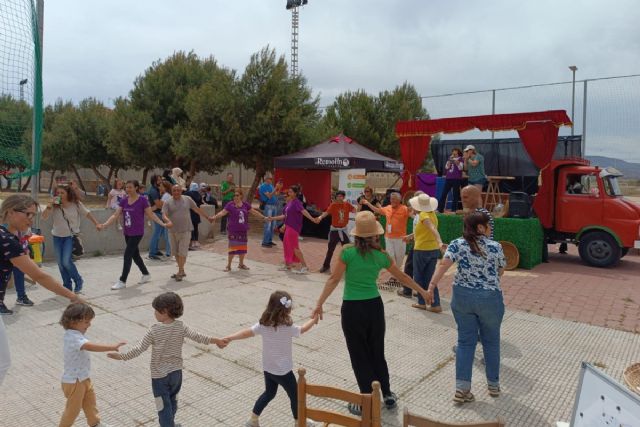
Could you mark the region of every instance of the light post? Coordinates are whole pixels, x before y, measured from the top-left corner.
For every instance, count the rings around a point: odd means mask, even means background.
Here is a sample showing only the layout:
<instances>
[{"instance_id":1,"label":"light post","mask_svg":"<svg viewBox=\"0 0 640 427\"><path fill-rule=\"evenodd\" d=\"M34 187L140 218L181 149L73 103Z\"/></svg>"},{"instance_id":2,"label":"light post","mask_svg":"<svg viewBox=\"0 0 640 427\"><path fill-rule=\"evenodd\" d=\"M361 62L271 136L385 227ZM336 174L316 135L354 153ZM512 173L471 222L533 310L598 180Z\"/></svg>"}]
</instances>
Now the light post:
<instances>
[{"instance_id":1,"label":"light post","mask_svg":"<svg viewBox=\"0 0 640 427\"><path fill-rule=\"evenodd\" d=\"M290 66L291 70L291 76L295 78L298 74L298 47L299 25L299 7L306 5L309 0L287 0L286 6L286 10L291 10L292 12L291 49L291 62Z\"/></svg>"},{"instance_id":2,"label":"light post","mask_svg":"<svg viewBox=\"0 0 640 427\"><path fill-rule=\"evenodd\" d=\"M28 79L25 78L19 82L20 88L20 101L24 101L24 84L25 86L28 82Z\"/></svg>"},{"instance_id":3,"label":"light post","mask_svg":"<svg viewBox=\"0 0 640 427\"><path fill-rule=\"evenodd\" d=\"M571 136L575 135L574 134L575 125L574 120L575 98L575 78L576 72L578 68L574 65L570 66L569 67L569 68L572 72L572 97L571 118L572 125L571 130Z\"/></svg>"}]
</instances>

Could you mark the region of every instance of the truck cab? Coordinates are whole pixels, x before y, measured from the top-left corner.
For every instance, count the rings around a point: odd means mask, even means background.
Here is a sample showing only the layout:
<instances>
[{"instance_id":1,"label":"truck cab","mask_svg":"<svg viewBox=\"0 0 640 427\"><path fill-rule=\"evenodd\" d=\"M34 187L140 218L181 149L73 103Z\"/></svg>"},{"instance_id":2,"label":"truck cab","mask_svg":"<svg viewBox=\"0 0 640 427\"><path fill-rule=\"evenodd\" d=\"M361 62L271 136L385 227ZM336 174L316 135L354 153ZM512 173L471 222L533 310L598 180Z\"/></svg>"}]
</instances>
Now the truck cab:
<instances>
[{"instance_id":1,"label":"truck cab","mask_svg":"<svg viewBox=\"0 0 640 427\"><path fill-rule=\"evenodd\" d=\"M614 168L601 168L590 165L589 161L584 159L553 160L550 165L541 172L542 182L534 203L534 208L544 228L548 243L569 242L577 244L581 259L589 265L600 267L608 267L617 264L630 248L640 248L640 206L624 198L620 190L618 179L622 174Z\"/></svg>"}]
</instances>

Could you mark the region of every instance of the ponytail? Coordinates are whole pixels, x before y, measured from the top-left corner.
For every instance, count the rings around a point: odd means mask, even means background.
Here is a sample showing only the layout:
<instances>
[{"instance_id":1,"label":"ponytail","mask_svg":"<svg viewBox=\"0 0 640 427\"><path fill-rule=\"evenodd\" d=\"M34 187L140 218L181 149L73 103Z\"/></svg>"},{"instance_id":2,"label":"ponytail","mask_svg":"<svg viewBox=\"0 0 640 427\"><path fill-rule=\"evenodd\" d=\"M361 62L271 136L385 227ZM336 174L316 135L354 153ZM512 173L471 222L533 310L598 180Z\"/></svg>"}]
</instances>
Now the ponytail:
<instances>
[{"instance_id":1,"label":"ponytail","mask_svg":"<svg viewBox=\"0 0 640 427\"><path fill-rule=\"evenodd\" d=\"M489 226L489 218L484 212L474 212L464 217L464 227L463 236L469 245L473 254L486 257L486 255L479 245L479 239L485 235L478 231L478 226L482 224L485 228Z\"/></svg>"}]
</instances>

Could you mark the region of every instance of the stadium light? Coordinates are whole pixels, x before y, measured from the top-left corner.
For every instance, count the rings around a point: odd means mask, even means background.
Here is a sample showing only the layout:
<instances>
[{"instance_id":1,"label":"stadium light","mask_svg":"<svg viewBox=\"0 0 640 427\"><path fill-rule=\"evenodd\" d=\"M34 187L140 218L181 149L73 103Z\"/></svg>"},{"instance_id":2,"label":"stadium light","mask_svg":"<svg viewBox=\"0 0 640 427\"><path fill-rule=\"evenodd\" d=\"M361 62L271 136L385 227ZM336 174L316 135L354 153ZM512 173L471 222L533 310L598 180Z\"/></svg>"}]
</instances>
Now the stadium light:
<instances>
[{"instance_id":1,"label":"stadium light","mask_svg":"<svg viewBox=\"0 0 640 427\"><path fill-rule=\"evenodd\" d=\"M24 101L24 85L28 83L28 79L25 78L19 82L20 88L20 101Z\"/></svg>"},{"instance_id":2,"label":"stadium light","mask_svg":"<svg viewBox=\"0 0 640 427\"><path fill-rule=\"evenodd\" d=\"M305 5L308 3L308 0L287 0L286 9L287 10L288 10Z\"/></svg>"},{"instance_id":3,"label":"stadium light","mask_svg":"<svg viewBox=\"0 0 640 427\"><path fill-rule=\"evenodd\" d=\"M575 78L576 72L578 68L574 65L568 67L572 72L573 76L572 81L572 98L571 119L572 123L571 132L571 136L573 136L575 127L574 120L575 98Z\"/></svg>"}]
</instances>

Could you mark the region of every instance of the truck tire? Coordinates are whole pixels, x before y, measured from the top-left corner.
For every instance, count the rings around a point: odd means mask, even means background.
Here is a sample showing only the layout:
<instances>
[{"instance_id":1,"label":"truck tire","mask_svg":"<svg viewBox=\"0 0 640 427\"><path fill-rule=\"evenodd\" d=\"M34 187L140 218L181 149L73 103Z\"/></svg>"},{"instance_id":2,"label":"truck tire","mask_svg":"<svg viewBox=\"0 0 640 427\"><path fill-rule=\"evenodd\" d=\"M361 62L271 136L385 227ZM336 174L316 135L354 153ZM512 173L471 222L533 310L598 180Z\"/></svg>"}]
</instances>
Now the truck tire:
<instances>
[{"instance_id":1,"label":"truck tire","mask_svg":"<svg viewBox=\"0 0 640 427\"><path fill-rule=\"evenodd\" d=\"M614 237L608 233L601 231L592 231L582 236L578 246L581 259L586 263L592 266L599 267L608 267L613 266L618 263L621 257L621 249Z\"/></svg>"}]
</instances>

